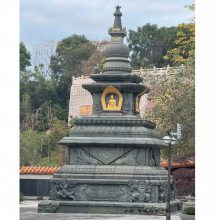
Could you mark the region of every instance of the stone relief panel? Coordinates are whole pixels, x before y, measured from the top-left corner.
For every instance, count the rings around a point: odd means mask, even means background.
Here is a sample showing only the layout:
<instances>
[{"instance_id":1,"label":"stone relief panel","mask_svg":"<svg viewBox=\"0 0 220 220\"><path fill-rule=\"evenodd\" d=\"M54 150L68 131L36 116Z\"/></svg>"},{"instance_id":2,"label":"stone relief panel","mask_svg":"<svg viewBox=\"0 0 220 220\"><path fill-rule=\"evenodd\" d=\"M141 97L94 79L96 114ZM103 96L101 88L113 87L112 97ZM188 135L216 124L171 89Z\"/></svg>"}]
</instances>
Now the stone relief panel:
<instances>
[{"instance_id":1,"label":"stone relief panel","mask_svg":"<svg viewBox=\"0 0 220 220\"><path fill-rule=\"evenodd\" d=\"M127 185L103 184L95 183L97 184L84 184L80 183L80 185L78 180L53 180L51 184L50 199L51 200L67 200L72 201L70 200L77 201L117 201L124 202L128 201L128 189L129 189Z\"/></svg>"},{"instance_id":2,"label":"stone relief panel","mask_svg":"<svg viewBox=\"0 0 220 220\"><path fill-rule=\"evenodd\" d=\"M78 183L78 180L70 180L65 179L61 180L52 180L51 183L50 199L55 200L75 200L76 198L76 192L75 187Z\"/></svg>"},{"instance_id":3,"label":"stone relief panel","mask_svg":"<svg viewBox=\"0 0 220 220\"><path fill-rule=\"evenodd\" d=\"M145 180L130 180L125 184L114 184L115 179L111 184L109 183L100 183L100 179L95 183L80 183L79 180L73 179L53 179L51 182L50 200L88 201L111 201L130 202L149 203L153 203L157 202L162 203L166 202L166 184L161 182L159 183L154 182L149 182ZM175 200L175 190L173 184L171 186L171 200Z\"/></svg>"},{"instance_id":4,"label":"stone relief panel","mask_svg":"<svg viewBox=\"0 0 220 220\"><path fill-rule=\"evenodd\" d=\"M81 148L76 148L75 153L76 154L71 157L71 164L77 164L84 165L82 164L89 165L87 164L100 165L139 165L138 158L139 154L137 149L135 148L123 148L97 147L90 147L84 148L86 147L79 147Z\"/></svg>"},{"instance_id":5,"label":"stone relief panel","mask_svg":"<svg viewBox=\"0 0 220 220\"><path fill-rule=\"evenodd\" d=\"M102 185L96 184L98 185L83 185L80 187L79 192L78 192L81 197L80 201L81 200L96 201L118 201L123 202L127 201L128 193L128 188L125 184L125 186L115 185Z\"/></svg>"},{"instance_id":6,"label":"stone relief panel","mask_svg":"<svg viewBox=\"0 0 220 220\"><path fill-rule=\"evenodd\" d=\"M126 153L117 158L117 159L110 164L114 165L130 165L134 166L137 165L138 161L138 150L136 149L131 149L133 150L129 151Z\"/></svg>"},{"instance_id":7,"label":"stone relief panel","mask_svg":"<svg viewBox=\"0 0 220 220\"><path fill-rule=\"evenodd\" d=\"M70 164L89 165L118 165L141 166L159 166L160 164L160 154L159 150L150 148L137 148L133 147L127 148L120 147L122 148L110 147L80 147L76 148L72 148L71 147L69 156L70 158Z\"/></svg>"},{"instance_id":8,"label":"stone relief panel","mask_svg":"<svg viewBox=\"0 0 220 220\"><path fill-rule=\"evenodd\" d=\"M130 192L129 196L130 202L136 202L155 203L162 203L166 202L167 192L167 187L166 183L162 182L157 183L153 182L149 183L143 180L131 180L129 184L130 188ZM175 200L175 191L174 186L175 185L171 184L171 200Z\"/></svg>"},{"instance_id":9,"label":"stone relief panel","mask_svg":"<svg viewBox=\"0 0 220 220\"><path fill-rule=\"evenodd\" d=\"M158 202L162 203L166 201L165 192L166 189L164 185L159 185L158 188L159 194L158 198Z\"/></svg>"},{"instance_id":10,"label":"stone relief panel","mask_svg":"<svg viewBox=\"0 0 220 220\"><path fill-rule=\"evenodd\" d=\"M102 165L105 164L97 158L90 154L88 148L87 149L85 148L77 148L76 150L77 160L76 158L77 164L83 165L84 164Z\"/></svg>"},{"instance_id":11,"label":"stone relief panel","mask_svg":"<svg viewBox=\"0 0 220 220\"><path fill-rule=\"evenodd\" d=\"M165 183L161 183L160 185L159 183L158 190L158 201L159 203L163 203L166 202L167 198L167 185ZM170 186L171 194L171 200L175 200L176 198L176 192L175 187L173 183L172 182Z\"/></svg>"},{"instance_id":12,"label":"stone relief panel","mask_svg":"<svg viewBox=\"0 0 220 220\"><path fill-rule=\"evenodd\" d=\"M110 163L119 157L119 156L124 154L125 152L124 153L124 148L117 148L101 147L102 148L96 147L92 148L91 146L90 150L90 154L97 158L101 161L104 163L102 164L112 164Z\"/></svg>"},{"instance_id":13,"label":"stone relief panel","mask_svg":"<svg viewBox=\"0 0 220 220\"><path fill-rule=\"evenodd\" d=\"M151 201L151 186L146 184L146 182L145 181L137 180L131 180L129 186L130 184L130 202L143 202L150 203Z\"/></svg>"}]
</instances>

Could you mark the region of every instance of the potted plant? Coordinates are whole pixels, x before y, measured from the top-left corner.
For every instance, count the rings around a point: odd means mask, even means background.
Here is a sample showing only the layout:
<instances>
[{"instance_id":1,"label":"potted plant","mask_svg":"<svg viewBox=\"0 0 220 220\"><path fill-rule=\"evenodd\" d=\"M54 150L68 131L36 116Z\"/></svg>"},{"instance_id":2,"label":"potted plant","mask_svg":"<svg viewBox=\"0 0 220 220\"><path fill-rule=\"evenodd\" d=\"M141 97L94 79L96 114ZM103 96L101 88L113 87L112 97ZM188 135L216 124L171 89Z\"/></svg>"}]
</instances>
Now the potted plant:
<instances>
[{"instance_id":1,"label":"potted plant","mask_svg":"<svg viewBox=\"0 0 220 220\"><path fill-rule=\"evenodd\" d=\"M195 207L187 207L186 208L185 207L180 215L181 219L182 220L195 220Z\"/></svg>"}]
</instances>

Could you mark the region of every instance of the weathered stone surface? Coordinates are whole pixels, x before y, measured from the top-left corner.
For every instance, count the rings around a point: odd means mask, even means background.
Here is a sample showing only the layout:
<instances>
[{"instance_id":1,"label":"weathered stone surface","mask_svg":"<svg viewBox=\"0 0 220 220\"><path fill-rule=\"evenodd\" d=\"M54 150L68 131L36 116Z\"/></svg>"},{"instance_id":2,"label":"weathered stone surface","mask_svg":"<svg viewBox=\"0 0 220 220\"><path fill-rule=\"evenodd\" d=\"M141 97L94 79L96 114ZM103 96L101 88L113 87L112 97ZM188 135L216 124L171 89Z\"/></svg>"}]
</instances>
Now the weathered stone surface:
<instances>
[{"instance_id":1,"label":"weathered stone surface","mask_svg":"<svg viewBox=\"0 0 220 220\"><path fill-rule=\"evenodd\" d=\"M65 165L55 174L54 175L55 177L60 174L75 174L79 173L84 174L109 174L116 175L114 174L127 175L152 175L152 178L157 176L155 175L161 175L165 176L166 179L167 177L167 172L163 167L155 166L133 166L113 165L107 165L109 166L103 165Z\"/></svg>"},{"instance_id":2,"label":"weathered stone surface","mask_svg":"<svg viewBox=\"0 0 220 220\"><path fill-rule=\"evenodd\" d=\"M38 204L38 212L41 213L54 213L58 210L59 206L59 203L55 202L42 202Z\"/></svg>"},{"instance_id":3,"label":"weathered stone surface","mask_svg":"<svg viewBox=\"0 0 220 220\"><path fill-rule=\"evenodd\" d=\"M33 207L26 206L28 201L27 200L26 204L22 204L20 210L20 220L52 220L102 220L151 220L165 220L166 218L165 216L153 215L125 214L102 214L92 213L94 214L88 213L47 213L41 214L43 213L37 213L36 210L37 209L35 206ZM174 220L181 220L178 213L176 213L172 215L171 219ZM7 213L11 220L13 215Z\"/></svg>"},{"instance_id":4,"label":"weathered stone surface","mask_svg":"<svg viewBox=\"0 0 220 220\"><path fill-rule=\"evenodd\" d=\"M144 148L130 147L130 149L127 145L127 147L113 147L115 148L109 147L78 147L70 148L69 151L69 164L82 165L90 164L93 165L117 165L140 166L159 166L160 164L160 153L158 149L150 148Z\"/></svg>"},{"instance_id":5,"label":"weathered stone surface","mask_svg":"<svg viewBox=\"0 0 220 220\"><path fill-rule=\"evenodd\" d=\"M162 204L154 203L149 204L143 203L136 203L114 202L103 202L91 201L87 202L81 201L52 201L51 204L56 206L57 207L56 212L59 213L91 213L120 214L141 215L153 215L164 216L166 213L166 205L161 203ZM173 212L177 211L176 208L178 204L178 200L175 200L171 202L171 208ZM39 207L47 206L47 203L42 202Z\"/></svg>"},{"instance_id":6,"label":"weathered stone surface","mask_svg":"<svg viewBox=\"0 0 220 220\"><path fill-rule=\"evenodd\" d=\"M162 140L158 139L150 138L126 137L102 137L98 136L100 137L65 137L58 143L71 147L75 145L76 146L80 146L85 147L89 145L95 147L108 146L125 147L125 146L129 147L133 146L142 147L152 147L163 148L167 146Z\"/></svg>"},{"instance_id":7,"label":"weathered stone surface","mask_svg":"<svg viewBox=\"0 0 220 220\"><path fill-rule=\"evenodd\" d=\"M78 179L74 179L70 176L67 178L65 178L61 175L56 178L51 179L51 185L50 200L62 200L85 201L108 201L129 202L136 203L140 202L147 203L162 203L165 201L166 193L165 191L166 183L162 177L160 177L156 180L149 177L147 177L151 180L146 180L138 178L133 178L127 176L119 180L111 176L105 179L97 178L92 179L92 174L89 179L87 175L84 179L79 176L78 175Z\"/></svg>"},{"instance_id":8,"label":"weathered stone surface","mask_svg":"<svg viewBox=\"0 0 220 220\"><path fill-rule=\"evenodd\" d=\"M77 125L114 125L121 126L119 125L128 126L142 126L148 128L154 129L155 127L155 123L148 121L137 116L133 116L115 117L107 117L109 116L102 117L88 116L90 117L78 118L74 119L74 124Z\"/></svg>"}]
</instances>

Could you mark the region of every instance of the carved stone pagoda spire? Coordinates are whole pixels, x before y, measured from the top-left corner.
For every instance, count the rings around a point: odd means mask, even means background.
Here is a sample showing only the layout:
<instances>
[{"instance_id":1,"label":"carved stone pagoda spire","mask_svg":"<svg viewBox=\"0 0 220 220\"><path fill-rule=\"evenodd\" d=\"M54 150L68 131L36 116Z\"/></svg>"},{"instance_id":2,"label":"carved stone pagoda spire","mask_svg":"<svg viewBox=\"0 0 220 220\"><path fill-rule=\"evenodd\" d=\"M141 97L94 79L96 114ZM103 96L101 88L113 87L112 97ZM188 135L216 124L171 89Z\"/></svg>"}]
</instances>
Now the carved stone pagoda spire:
<instances>
[{"instance_id":1,"label":"carved stone pagoda spire","mask_svg":"<svg viewBox=\"0 0 220 220\"><path fill-rule=\"evenodd\" d=\"M120 10L121 7L117 5L116 8L115 13L114 11L115 20L114 18L114 23L113 27L110 28L108 32L112 37L112 40L116 40L116 39L118 40L120 40L118 39L123 40L123 39L126 35L126 29L124 28L122 28L122 24L121 20L122 12ZM118 38L113 38L116 37Z\"/></svg>"},{"instance_id":2,"label":"carved stone pagoda spire","mask_svg":"<svg viewBox=\"0 0 220 220\"><path fill-rule=\"evenodd\" d=\"M154 129L155 123L142 119L139 114L139 102L142 95L149 92L149 88L140 84L143 79L136 75L132 74L129 59L129 47L123 43L123 39L126 35L126 29L122 28L120 7L116 5L114 24L108 31L111 37L111 41L105 49L105 59L103 68L100 73L91 75L91 78L96 82L82 86L91 93L93 98L93 115L75 119L74 122L75 126L70 129L69 136L61 139L60 144L68 146L68 163L62 167L58 173L54 174L51 183L50 202L42 203L39 204L39 212L74 212L107 213L153 214L151 212L161 215L165 214L166 206L165 202L166 198L167 171L160 166L160 149L166 147L159 135ZM172 199L174 200L175 197L173 184L171 185ZM175 212L178 202L173 201L172 208Z\"/></svg>"},{"instance_id":3,"label":"carved stone pagoda spire","mask_svg":"<svg viewBox=\"0 0 220 220\"><path fill-rule=\"evenodd\" d=\"M126 35L126 28L122 28L122 24L121 19L122 14L120 11L120 6L116 6L116 10L114 14L115 18L113 27L109 28L108 32L111 36L111 40L110 44L106 46L104 53L106 57L105 63L102 72L105 73L117 73L117 71L120 71L122 75L122 73L130 73L132 72L129 60L128 61L129 53L129 49L127 45L123 44L123 39Z\"/></svg>"},{"instance_id":4,"label":"carved stone pagoda spire","mask_svg":"<svg viewBox=\"0 0 220 220\"><path fill-rule=\"evenodd\" d=\"M114 13L115 18L114 22L114 26L112 27L117 28L123 29L122 28L121 19L122 13L120 12L120 8L121 8L118 4L116 7L116 11Z\"/></svg>"},{"instance_id":5,"label":"carved stone pagoda spire","mask_svg":"<svg viewBox=\"0 0 220 220\"><path fill-rule=\"evenodd\" d=\"M136 75L132 74L132 70L130 65L129 56L130 51L127 45L124 44L123 39L126 35L126 28L122 28L122 24L121 19L122 14L120 10L120 6L116 6L116 9L114 13L115 18L113 27L109 28L108 32L111 37L111 40L104 50L105 58L103 67L100 73L91 75L91 78L97 83L83 85L83 89L84 88L93 94L93 114L103 115L104 114L113 113L112 111L117 110L114 115L118 115L120 113L124 115L128 114L131 115L135 115L139 114L139 105L140 97L145 93L149 92L151 90L145 86L138 84L144 80ZM110 96L110 93L115 94L117 104L118 108L112 109L108 109L108 100Z\"/></svg>"}]
</instances>

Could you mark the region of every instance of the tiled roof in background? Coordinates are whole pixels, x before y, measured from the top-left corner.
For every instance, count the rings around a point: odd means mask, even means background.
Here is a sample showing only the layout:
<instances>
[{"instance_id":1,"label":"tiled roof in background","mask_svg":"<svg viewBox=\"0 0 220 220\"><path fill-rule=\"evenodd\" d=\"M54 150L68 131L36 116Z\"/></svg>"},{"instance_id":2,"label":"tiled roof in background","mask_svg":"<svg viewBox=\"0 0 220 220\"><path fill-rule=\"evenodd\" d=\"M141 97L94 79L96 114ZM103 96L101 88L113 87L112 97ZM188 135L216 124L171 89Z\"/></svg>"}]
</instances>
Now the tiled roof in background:
<instances>
[{"instance_id":1,"label":"tiled roof in background","mask_svg":"<svg viewBox=\"0 0 220 220\"><path fill-rule=\"evenodd\" d=\"M37 166L21 166L20 169L20 174L35 174L46 175L50 174L50 175L55 173L61 168L59 167L55 167ZM195 167L195 163L196 162L188 160L190 161L179 163L172 163L172 168L182 168L191 167ZM160 165L165 168L168 167L168 162L162 162Z\"/></svg>"},{"instance_id":2,"label":"tiled roof in background","mask_svg":"<svg viewBox=\"0 0 220 220\"><path fill-rule=\"evenodd\" d=\"M174 162L172 164L172 168L184 168L191 167L195 167L195 161L191 160L186 161L188 162L178 162L180 163ZM167 161L166 162L162 162L161 161L160 166L167 168L168 167L168 163Z\"/></svg>"},{"instance_id":3,"label":"tiled roof in background","mask_svg":"<svg viewBox=\"0 0 220 220\"><path fill-rule=\"evenodd\" d=\"M43 174L41 175L53 174L57 172L60 168L61 167L55 167L39 166L21 166L20 169L20 174Z\"/></svg>"}]
</instances>

